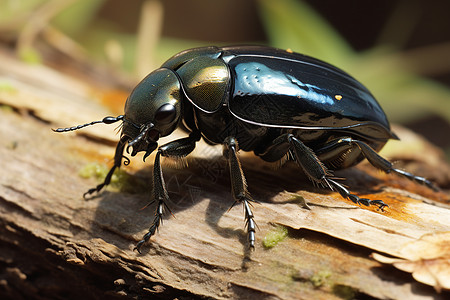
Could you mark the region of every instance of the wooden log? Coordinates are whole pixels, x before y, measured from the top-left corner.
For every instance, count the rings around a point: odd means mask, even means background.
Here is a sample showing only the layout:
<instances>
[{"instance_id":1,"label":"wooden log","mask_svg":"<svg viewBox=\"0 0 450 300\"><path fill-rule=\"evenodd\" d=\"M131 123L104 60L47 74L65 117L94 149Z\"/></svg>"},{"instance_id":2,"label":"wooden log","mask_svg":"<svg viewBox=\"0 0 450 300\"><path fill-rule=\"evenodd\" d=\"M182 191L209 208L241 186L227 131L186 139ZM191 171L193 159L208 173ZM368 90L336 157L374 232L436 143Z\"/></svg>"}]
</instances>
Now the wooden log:
<instances>
[{"instance_id":1,"label":"wooden log","mask_svg":"<svg viewBox=\"0 0 450 300\"><path fill-rule=\"evenodd\" d=\"M434 192L400 177L381 173L367 163L336 174L349 179L345 183L356 193L372 199L381 199L389 205L385 212L352 204L333 193L313 186L293 163L275 171L250 154L240 153L250 192L260 203L252 205L258 226L255 252L247 251L243 211L239 204L229 210L232 203L228 173L220 149L201 144L182 170L166 166L163 171L171 199L170 207L174 216L167 214L159 231L143 249L142 255L132 250L146 231L153 217L153 205L145 207L151 200L153 155L144 164L138 156L124 170L129 176L122 192L111 187L94 199L84 200L82 194L101 181L95 178L83 179L78 172L91 163L111 166L115 143L118 139L113 126L99 125L75 133L55 134L51 128L81 124L110 115L108 109L92 99L95 91L88 81L77 80L41 66L24 65L5 54L0 54L0 123L0 155L2 163L0 182L0 293L1 299L67 299L162 298L194 299L201 298L224 299L350 299L355 298L400 299L449 299L449 244L450 218L448 190ZM396 126L395 131L407 140L402 148L402 142L390 142L384 154L396 160L404 159L415 164L416 174L424 174L445 188L450 186L450 169L441 152L409 131ZM373 259L373 252L378 260L397 265L407 262L414 266L406 271ZM380 254L397 259L392 262L382 258Z\"/></svg>"}]
</instances>

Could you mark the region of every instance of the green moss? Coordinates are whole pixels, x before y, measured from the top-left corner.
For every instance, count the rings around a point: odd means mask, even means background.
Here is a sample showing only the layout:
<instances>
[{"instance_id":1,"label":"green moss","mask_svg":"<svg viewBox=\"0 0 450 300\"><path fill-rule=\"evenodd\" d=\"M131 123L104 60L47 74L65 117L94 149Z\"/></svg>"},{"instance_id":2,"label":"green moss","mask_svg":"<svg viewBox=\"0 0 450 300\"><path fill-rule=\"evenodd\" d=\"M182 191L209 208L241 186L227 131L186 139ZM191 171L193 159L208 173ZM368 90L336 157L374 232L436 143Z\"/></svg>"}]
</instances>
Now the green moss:
<instances>
[{"instance_id":1,"label":"green moss","mask_svg":"<svg viewBox=\"0 0 450 300\"><path fill-rule=\"evenodd\" d=\"M38 51L32 48L25 48L20 51L19 56L21 60L29 64L41 64L42 62L42 58Z\"/></svg>"},{"instance_id":2,"label":"green moss","mask_svg":"<svg viewBox=\"0 0 450 300\"><path fill-rule=\"evenodd\" d=\"M286 227L282 226L277 226L272 230L267 233L263 240L263 246L268 249L272 248L287 237L288 231Z\"/></svg>"},{"instance_id":3,"label":"green moss","mask_svg":"<svg viewBox=\"0 0 450 300\"><path fill-rule=\"evenodd\" d=\"M290 192L284 191L284 195L285 194L290 197L287 200L287 201L292 202L298 202L300 205L302 207L309 210L311 209L308 205L305 198L301 195L296 193L292 193Z\"/></svg>"},{"instance_id":4,"label":"green moss","mask_svg":"<svg viewBox=\"0 0 450 300\"><path fill-rule=\"evenodd\" d=\"M95 178L99 181L103 181L107 175L110 169L109 167L103 164L95 163L89 163L81 168L79 172L79 176L86 179L91 178ZM116 169L113 174L110 185L115 188L121 190L125 188L126 189L128 181L130 176L124 171L119 169Z\"/></svg>"},{"instance_id":5,"label":"green moss","mask_svg":"<svg viewBox=\"0 0 450 300\"><path fill-rule=\"evenodd\" d=\"M81 168L79 171L79 176L85 179L91 178L94 177L98 179L100 178L104 178L106 175L108 171L107 167L104 165L96 163L89 163Z\"/></svg>"},{"instance_id":6,"label":"green moss","mask_svg":"<svg viewBox=\"0 0 450 300\"><path fill-rule=\"evenodd\" d=\"M13 107L12 107L8 105L0 105L1 110L4 112L10 113L14 111Z\"/></svg>"},{"instance_id":7,"label":"green moss","mask_svg":"<svg viewBox=\"0 0 450 300\"><path fill-rule=\"evenodd\" d=\"M17 92L17 90L10 82L6 81L0 81L0 92L5 92L10 93ZM7 107L6 105L2 105L2 107L6 106Z\"/></svg>"},{"instance_id":8,"label":"green moss","mask_svg":"<svg viewBox=\"0 0 450 300\"><path fill-rule=\"evenodd\" d=\"M325 284L328 280L328 278L333 274L328 270L322 270L312 275L314 276L311 276L310 280L314 287L318 288Z\"/></svg>"},{"instance_id":9,"label":"green moss","mask_svg":"<svg viewBox=\"0 0 450 300\"><path fill-rule=\"evenodd\" d=\"M343 285L334 285L333 288L333 293L337 296L343 299L354 299L356 294L356 293L355 289L349 286Z\"/></svg>"}]
</instances>

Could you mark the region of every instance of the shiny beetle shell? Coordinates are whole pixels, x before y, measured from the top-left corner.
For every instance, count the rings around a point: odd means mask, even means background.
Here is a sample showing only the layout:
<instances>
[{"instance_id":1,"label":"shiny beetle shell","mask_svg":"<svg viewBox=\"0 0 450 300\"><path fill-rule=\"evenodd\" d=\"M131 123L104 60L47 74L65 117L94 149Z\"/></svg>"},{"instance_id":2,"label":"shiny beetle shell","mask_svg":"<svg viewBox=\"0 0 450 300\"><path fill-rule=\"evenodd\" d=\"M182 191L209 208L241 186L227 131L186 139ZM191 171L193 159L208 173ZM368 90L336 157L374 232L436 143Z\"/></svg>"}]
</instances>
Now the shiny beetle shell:
<instances>
[{"instance_id":1,"label":"shiny beetle shell","mask_svg":"<svg viewBox=\"0 0 450 300\"><path fill-rule=\"evenodd\" d=\"M206 47L187 50L175 55L141 81L128 97L123 115L68 128L59 128L57 132L74 131L93 124L123 122L121 137L116 149L113 166L102 184L89 190L85 195L98 192L110 183L114 170L120 167L124 158L126 165L131 161L123 155L126 151L133 156L144 151L144 160L156 150L153 177L153 199L156 203L153 220L148 231L136 246L137 251L155 234L160 225L164 211L168 209L169 196L164 180L160 160L161 156L182 159L194 150L197 142L202 138L209 144L223 144L223 155L227 158L234 201L243 205L249 246L254 249L256 227L250 203L252 201L238 156L238 150L251 151L267 162L283 162L289 159L294 161L314 184L328 188L357 204L377 206L381 210L388 206L381 200L365 199L351 193L333 174L333 170L349 167L356 164L365 158L375 167L385 172L400 175L436 190L435 186L426 179L395 168L377 153L389 139L398 139L391 131L389 123L383 110L368 89L347 73L325 62L300 54L267 47L251 46L234 47ZM179 126L188 133L187 137L175 140L158 147L159 137L168 136Z\"/></svg>"}]
</instances>

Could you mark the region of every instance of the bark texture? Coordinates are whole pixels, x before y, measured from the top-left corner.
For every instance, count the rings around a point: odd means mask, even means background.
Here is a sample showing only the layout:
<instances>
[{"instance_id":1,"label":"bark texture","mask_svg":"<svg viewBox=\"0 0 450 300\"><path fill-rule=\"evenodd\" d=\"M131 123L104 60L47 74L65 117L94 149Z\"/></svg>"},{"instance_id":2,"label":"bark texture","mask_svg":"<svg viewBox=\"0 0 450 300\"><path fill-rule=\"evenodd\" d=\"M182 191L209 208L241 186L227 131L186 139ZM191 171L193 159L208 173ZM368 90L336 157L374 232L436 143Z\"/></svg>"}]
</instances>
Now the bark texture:
<instances>
[{"instance_id":1,"label":"bark texture","mask_svg":"<svg viewBox=\"0 0 450 300\"><path fill-rule=\"evenodd\" d=\"M78 172L90 164L111 166L117 135L113 126L97 125L75 133L57 134L50 129L90 122L111 114L110 109L93 100L100 92L85 81L72 78L41 66L23 65L5 54L0 54L0 154L2 165L0 173L0 299L102 299L129 298L194 299L201 298L224 299L350 299L354 298L403 299L449 299L450 279L450 214L449 205L450 169L441 152L416 135L400 127L393 128L403 142L390 141L382 154L410 171L433 180L443 188L443 192L434 192L400 177L381 173L366 163L337 173L356 194L373 199L381 199L390 206L384 211L353 205L336 194L313 186L293 163L275 171L250 154L239 153L251 196L261 202L252 206L258 227L255 252L247 252L243 208L238 205L229 210L233 202L226 163L220 156L222 149L201 144L189 160L187 168L178 169L168 162L163 162L163 170L171 201L169 205L175 217L167 213L158 234L138 253L132 249L146 231L153 217L153 205L149 206L152 184L152 155L145 164L136 156L129 166L123 168L121 190L111 187L94 199L84 200L82 194L102 180L94 177L85 180ZM263 247L264 240L272 248Z\"/></svg>"}]
</instances>

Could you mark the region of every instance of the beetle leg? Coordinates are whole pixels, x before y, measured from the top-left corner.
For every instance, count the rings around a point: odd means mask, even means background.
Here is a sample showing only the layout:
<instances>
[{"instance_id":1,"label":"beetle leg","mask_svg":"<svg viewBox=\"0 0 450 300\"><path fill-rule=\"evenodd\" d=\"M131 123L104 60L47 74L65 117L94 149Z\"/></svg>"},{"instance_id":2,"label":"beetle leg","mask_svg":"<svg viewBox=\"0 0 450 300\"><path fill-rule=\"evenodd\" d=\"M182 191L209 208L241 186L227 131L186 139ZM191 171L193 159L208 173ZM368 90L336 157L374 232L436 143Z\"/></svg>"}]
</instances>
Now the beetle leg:
<instances>
[{"instance_id":1,"label":"beetle leg","mask_svg":"<svg viewBox=\"0 0 450 300\"><path fill-rule=\"evenodd\" d=\"M140 253L140 249L144 243L148 241L156 232L162 222L162 217L165 209L171 212L167 204L169 197L164 180L160 160L160 156L169 157L185 157L195 149L195 143L200 140L201 136L199 132L195 131L190 134L188 138L182 138L168 143L159 147L155 158L153 179L154 183L154 200L157 204L153 221L148 231L136 245L134 249Z\"/></svg>"},{"instance_id":2,"label":"beetle leg","mask_svg":"<svg viewBox=\"0 0 450 300\"><path fill-rule=\"evenodd\" d=\"M302 169L307 176L314 182L331 188L327 182L323 179L333 176L331 173L320 160L314 152L313 150L308 147L301 141L292 134L287 133L280 136L273 141L271 146L267 148L264 153L258 154L265 160L270 162L280 159L288 153L290 153L293 158Z\"/></svg>"},{"instance_id":3,"label":"beetle leg","mask_svg":"<svg viewBox=\"0 0 450 300\"><path fill-rule=\"evenodd\" d=\"M381 156L374 150L368 145L364 142L350 138L342 138L339 142L345 143L352 144L356 145L361 151L365 158L375 167L387 173L391 173L392 172L405 177L420 184L427 186L435 191L439 191L439 188L430 181L423 177L417 176L405 171L399 169L393 168L393 164Z\"/></svg>"},{"instance_id":4,"label":"beetle leg","mask_svg":"<svg viewBox=\"0 0 450 300\"><path fill-rule=\"evenodd\" d=\"M105 186L109 185L113 174L116 168L120 168L120 167L122 163L122 158L124 158L123 153L125 145L129 137L123 136L118 143L115 151L114 160L114 165L109 171L107 175L104 180L104 182L98 185L94 188L89 189L88 191L83 194L83 198L86 198L86 196L92 194L96 192L100 192ZM126 166L129 162L129 159L125 157L128 160L124 161Z\"/></svg>"},{"instance_id":5,"label":"beetle leg","mask_svg":"<svg viewBox=\"0 0 450 300\"><path fill-rule=\"evenodd\" d=\"M238 202L243 204L244 208L245 217L245 221L248 237L249 247L254 250L255 238L255 230L256 224L254 220L254 216L251 209L250 201L254 201L247 190L247 185L245 177L239 160L236 152L238 151L238 143L234 137L228 137L224 140L224 144L223 154L227 159L229 165L231 182L232 192L235 201L233 206Z\"/></svg>"},{"instance_id":6,"label":"beetle leg","mask_svg":"<svg viewBox=\"0 0 450 300\"><path fill-rule=\"evenodd\" d=\"M312 180L327 186L332 190L337 191L343 198L348 199L357 204L363 204L367 206L374 205L378 206L381 210L388 205L380 200L372 200L360 197L351 193L342 185L333 180L332 176L324 165L312 150L305 145L301 141L289 133L287 137L291 145L295 155L295 159L309 177Z\"/></svg>"},{"instance_id":7,"label":"beetle leg","mask_svg":"<svg viewBox=\"0 0 450 300\"><path fill-rule=\"evenodd\" d=\"M305 145L302 141L298 139L292 134L284 134L273 140L273 146L265 153L262 155L266 156L277 152L277 149L286 149L286 146L289 145L289 150L293 153L294 159L308 177L314 182L330 188L331 190L336 191L344 198L348 199L357 204L363 204L367 206L375 205L382 209L388 205L380 200L372 200L364 198L361 198L349 192L345 187L334 180L330 172L317 156L314 151Z\"/></svg>"},{"instance_id":8,"label":"beetle leg","mask_svg":"<svg viewBox=\"0 0 450 300\"><path fill-rule=\"evenodd\" d=\"M372 200L365 198L361 198L358 196L351 193L342 185L338 183L335 180L328 178L326 180L328 184L329 184L331 189L337 191L343 198L348 199L355 203L356 204L362 204L366 206L374 205L379 207L378 208L382 211L384 210L384 207L388 207L387 203L386 205L382 200Z\"/></svg>"}]
</instances>

